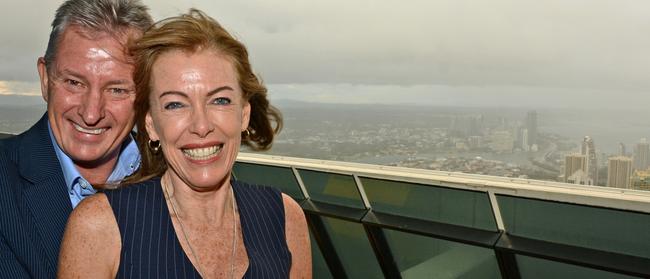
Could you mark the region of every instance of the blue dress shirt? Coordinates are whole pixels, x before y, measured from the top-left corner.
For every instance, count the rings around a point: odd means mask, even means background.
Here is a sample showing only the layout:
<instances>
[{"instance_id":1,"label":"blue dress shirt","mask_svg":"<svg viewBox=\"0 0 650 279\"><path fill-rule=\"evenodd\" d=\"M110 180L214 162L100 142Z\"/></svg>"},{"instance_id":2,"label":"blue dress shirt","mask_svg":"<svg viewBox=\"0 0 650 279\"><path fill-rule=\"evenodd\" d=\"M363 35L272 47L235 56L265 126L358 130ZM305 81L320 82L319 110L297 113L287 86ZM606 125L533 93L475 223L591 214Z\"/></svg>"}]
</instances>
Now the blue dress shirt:
<instances>
[{"instance_id":1,"label":"blue dress shirt","mask_svg":"<svg viewBox=\"0 0 650 279\"><path fill-rule=\"evenodd\" d=\"M87 180L82 177L76 168L71 158L66 155L58 145L52 133L49 121L48 124L48 131L58 159L61 166L71 202L74 209L85 197L96 193L97 191ZM135 172L138 168L140 164L140 155L135 141L130 134L122 145L116 165L105 183L119 183L125 177Z\"/></svg>"}]
</instances>

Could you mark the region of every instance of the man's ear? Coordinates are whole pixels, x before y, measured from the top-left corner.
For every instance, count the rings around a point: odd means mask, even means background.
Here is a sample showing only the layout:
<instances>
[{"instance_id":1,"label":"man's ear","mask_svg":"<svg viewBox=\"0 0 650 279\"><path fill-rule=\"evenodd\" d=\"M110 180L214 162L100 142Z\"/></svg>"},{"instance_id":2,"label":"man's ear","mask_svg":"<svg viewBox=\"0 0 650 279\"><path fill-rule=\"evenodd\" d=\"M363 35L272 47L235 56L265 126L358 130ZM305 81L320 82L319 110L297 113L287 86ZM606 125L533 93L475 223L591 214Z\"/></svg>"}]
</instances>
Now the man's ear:
<instances>
[{"instance_id":1,"label":"man's ear","mask_svg":"<svg viewBox=\"0 0 650 279\"><path fill-rule=\"evenodd\" d=\"M47 102L49 98L48 93L48 84L49 78L45 61L44 57L40 57L37 61L37 67L39 75L42 96L46 103Z\"/></svg>"},{"instance_id":2,"label":"man's ear","mask_svg":"<svg viewBox=\"0 0 650 279\"><path fill-rule=\"evenodd\" d=\"M145 123L146 129L150 139L153 141L158 141L160 138L157 133L154 126L153 121L150 110L149 112L146 113L145 119Z\"/></svg>"}]
</instances>

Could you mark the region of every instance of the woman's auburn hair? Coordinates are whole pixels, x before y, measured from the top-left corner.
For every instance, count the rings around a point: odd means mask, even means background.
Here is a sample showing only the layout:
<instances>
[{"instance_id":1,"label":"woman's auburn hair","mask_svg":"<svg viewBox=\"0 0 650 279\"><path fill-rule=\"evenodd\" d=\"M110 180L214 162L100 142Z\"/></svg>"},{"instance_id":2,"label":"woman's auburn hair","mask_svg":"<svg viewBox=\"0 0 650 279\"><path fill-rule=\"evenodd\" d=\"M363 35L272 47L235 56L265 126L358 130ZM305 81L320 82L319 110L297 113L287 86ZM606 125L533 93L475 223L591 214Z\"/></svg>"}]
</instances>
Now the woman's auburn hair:
<instances>
[{"instance_id":1,"label":"woman's auburn hair","mask_svg":"<svg viewBox=\"0 0 650 279\"><path fill-rule=\"evenodd\" d=\"M269 103L267 96L267 90L260 79L253 73L246 47L225 30L218 22L201 11L196 9L190 9L188 13L162 20L154 24L144 33L142 37L130 43L129 51L135 62L134 77L136 95L134 103L137 145L141 153L141 162L138 171L123 182L127 184L143 181L163 174L168 167L161 150L155 153L149 146L150 138L146 128L146 116L150 109L149 98L151 91L151 77L153 68L156 61L162 54L172 51L181 51L189 53L205 50L212 50L230 60L236 70L239 84L243 94L243 99L250 103L251 108L248 132L242 132L242 143L255 150L266 150L271 147L274 137L282 128L283 120L280 111Z\"/></svg>"}]
</instances>

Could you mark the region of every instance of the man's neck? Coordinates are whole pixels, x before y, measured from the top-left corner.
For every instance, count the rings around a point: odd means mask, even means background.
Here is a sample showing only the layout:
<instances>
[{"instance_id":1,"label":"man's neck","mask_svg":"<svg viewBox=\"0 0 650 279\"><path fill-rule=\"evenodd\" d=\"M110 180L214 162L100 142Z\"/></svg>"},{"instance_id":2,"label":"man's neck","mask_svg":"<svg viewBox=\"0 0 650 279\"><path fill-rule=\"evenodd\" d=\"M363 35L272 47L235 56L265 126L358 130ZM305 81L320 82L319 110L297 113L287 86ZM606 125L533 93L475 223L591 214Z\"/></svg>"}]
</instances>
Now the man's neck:
<instances>
[{"instance_id":1,"label":"man's neck","mask_svg":"<svg viewBox=\"0 0 650 279\"><path fill-rule=\"evenodd\" d=\"M119 155L119 149L115 153L111 158L100 163L96 165L87 166L75 163L75 166L83 178L87 180L91 185L105 184L115 167L117 163Z\"/></svg>"}]
</instances>

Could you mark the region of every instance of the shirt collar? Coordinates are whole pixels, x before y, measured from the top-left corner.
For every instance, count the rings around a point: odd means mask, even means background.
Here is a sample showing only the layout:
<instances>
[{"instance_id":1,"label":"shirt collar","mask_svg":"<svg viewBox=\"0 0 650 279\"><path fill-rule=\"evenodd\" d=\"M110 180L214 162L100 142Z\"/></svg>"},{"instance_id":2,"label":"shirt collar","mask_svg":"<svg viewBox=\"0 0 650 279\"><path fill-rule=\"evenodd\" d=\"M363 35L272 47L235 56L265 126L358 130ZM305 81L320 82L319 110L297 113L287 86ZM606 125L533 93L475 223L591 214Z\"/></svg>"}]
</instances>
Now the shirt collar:
<instances>
[{"instance_id":1,"label":"shirt collar","mask_svg":"<svg viewBox=\"0 0 650 279\"><path fill-rule=\"evenodd\" d=\"M123 143L120 152L117 163L107 181L107 183L118 183L125 177L134 173L138 168L140 164L140 154L138 150L137 145L131 134L129 134L127 138ZM84 179L75 166L71 158L66 154L62 150L57 143L53 135L49 121L47 122L48 130L51 142L54 147L56 155L59 161L64 176L64 180L69 191L71 191L73 187L78 181L80 179Z\"/></svg>"}]
</instances>

